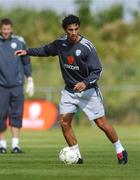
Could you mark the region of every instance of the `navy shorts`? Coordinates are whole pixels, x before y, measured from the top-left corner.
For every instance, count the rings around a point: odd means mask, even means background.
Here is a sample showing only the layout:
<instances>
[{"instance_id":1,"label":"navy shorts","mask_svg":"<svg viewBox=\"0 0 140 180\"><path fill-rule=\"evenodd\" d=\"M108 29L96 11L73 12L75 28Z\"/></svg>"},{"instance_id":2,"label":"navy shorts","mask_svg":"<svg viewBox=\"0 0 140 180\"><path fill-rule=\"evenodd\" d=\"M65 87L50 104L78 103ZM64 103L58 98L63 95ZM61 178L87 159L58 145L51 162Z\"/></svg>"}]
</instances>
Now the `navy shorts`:
<instances>
[{"instance_id":1,"label":"navy shorts","mask_svg":"<svg viewBox=\"0 0 140 180\"><path fill-rule=\"evenodd\" d=\"M0 132L5 131L6 129L7 124L6 122L7 118L9 119L9 123L11 127L21 128L22 126L23 109L24 97L23 90L23 86L19 86L11 88L5 88L0 86Z\"/></svg>"}]
</instances>

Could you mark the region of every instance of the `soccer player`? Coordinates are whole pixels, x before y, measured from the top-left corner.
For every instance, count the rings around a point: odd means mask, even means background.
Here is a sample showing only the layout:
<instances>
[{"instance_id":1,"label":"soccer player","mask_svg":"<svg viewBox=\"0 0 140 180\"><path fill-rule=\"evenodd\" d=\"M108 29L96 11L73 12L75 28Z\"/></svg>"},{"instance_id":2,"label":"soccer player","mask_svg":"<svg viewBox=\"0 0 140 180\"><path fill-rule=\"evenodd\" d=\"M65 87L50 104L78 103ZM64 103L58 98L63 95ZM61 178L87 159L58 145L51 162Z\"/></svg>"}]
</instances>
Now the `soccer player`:
<instances>
[{"instance_id":1,"label":"soccer player","mask_svg":"<svg viewBox=\"0 0 140 180\"><path fill-rule=\"evenodd\" d=\"M79 155L79 159L77 163L82 164L83 160L79 149L77 140L71 125L72 123L73 117L79 107L84 111L88 118L92 121L94 120L98 127L105 133L108 138L113 144L116 151L119 164L127 164L127 151L123 147L114 128L107 122L105 115L103 103L101 93L97 84L98 79L99 80L102 70L102 68L95 48L93 44L88 40L82 36L81 36L79 32L80 28L80 21L78 17L74 15L69 15L62 20L62 26L66 34L65 36L61 37L50 43L39 48L30 48L27 50L20 50L16 52L16 55L21 56L25 55L36 56L59 56L59 60L62 74L65 84L65 88L61 93L60 108L60 112L61 116L60 123L64 137L69 146L76 151Z\"/></svg>"},{"instance_id":2,"label":"soccer player","mask_svg":"<svg viewBox=\"0 0 140 180\"><path fill-rule=\"evenodd\" d=\"M7 153L7 144L5 134L7 128L7 124L6 121L8 116L9 118L9 125L11 126L12 138L12 148L11 153L21 153L23 152L19 145L19 141L20 129L22 126L23 103L24 99L23 90L24 78L24 74L27 78L27 83L26 90L29 95L33 95L34 90L34 86L32 77L31 66L29 58L29 56L25 56L21 57L15 56L15 51L19 49L24 49L26 48L24 40L22 37L13 35L12 32L12 21L9 19L5 18L1 20L0 25L0 153Z\"/></svg>"}]
</instances>

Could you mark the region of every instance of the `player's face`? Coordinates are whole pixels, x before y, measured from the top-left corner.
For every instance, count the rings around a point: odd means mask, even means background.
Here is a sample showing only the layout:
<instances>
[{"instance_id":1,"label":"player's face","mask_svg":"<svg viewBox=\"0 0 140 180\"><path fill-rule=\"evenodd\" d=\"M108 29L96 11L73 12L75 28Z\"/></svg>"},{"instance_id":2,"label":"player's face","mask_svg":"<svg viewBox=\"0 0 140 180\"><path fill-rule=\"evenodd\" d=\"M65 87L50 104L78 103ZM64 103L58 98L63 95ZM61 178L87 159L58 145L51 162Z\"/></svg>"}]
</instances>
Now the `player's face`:
<instances>
[{"instance_id":1,"label":"player's face","mask_svg":"<svg viewBox=\"0 0 140 180\"><path fill-rule=\"evenodd\" d=\"M66 30L67 36L70 41L74 43L78 41L79 41L80 36L79 35L79 27L80 29L79 25L75 24L72 24L68 25Z\"/></svg>"},{"instance_id":2,"label":"player's face","mask_svg":"<svg viewBox=\"0 0 140 180\"><path fill-rule=\"evenodd\" d=\"M10 25L2 25L1 30L0 28L1 33L4 38L4 39L8 39L10 35L12 32L12 26Z\"/></svg>"}]
</instances>

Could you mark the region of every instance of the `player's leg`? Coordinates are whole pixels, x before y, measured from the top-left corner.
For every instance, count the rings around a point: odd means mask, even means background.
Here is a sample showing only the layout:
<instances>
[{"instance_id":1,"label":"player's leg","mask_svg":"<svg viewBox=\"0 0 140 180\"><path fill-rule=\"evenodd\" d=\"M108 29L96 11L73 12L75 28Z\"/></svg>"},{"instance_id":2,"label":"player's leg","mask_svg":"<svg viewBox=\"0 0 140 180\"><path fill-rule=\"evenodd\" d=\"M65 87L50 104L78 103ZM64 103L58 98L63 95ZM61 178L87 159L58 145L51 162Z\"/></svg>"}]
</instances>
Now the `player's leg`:
<instances>
[{"instance_id":1,"label":"player's leg","mask_svg":"<svg viewBox=\"0 0 140 180\"><path fill-rule=\"evenodd\" d=\"M103 131L111 142L113 143L117 154L119 164L126 164L127 162L127 153L124 149L119 139L118 140L118 136L115 130L112 126L112 125L109 124L106 119L104 115L103 117L101 117L95 120L96 125L102 130L103 130Z\"/></svg>"},{"instance_id":2,"label":"player's leg","mask_svg":"<svg viewBox=\"0 0 140 180\"><path fill-rule=\"evenodd\" d=\"M0 87L0 153L7 153L7 144L5 134L7 127L6 121L7 117L9 102L9 90L2 87Z\"/></svg>"},{"instance_id":3,"label":"player's leg","mask_svg":"<svg viewBox=\"0 0 140 180\"><path fill-rule=\"evenodd\" d=\"M63 135L66 141L71 148L72 149L78 154L79 158L78 162L76 163L81 164L83 163L83 159L82 159L81 155L77 141L76 137L71 124L72 124L72 120L74 115L74 113L69 113L61 115L60 122L61 127L62 129Z\"/></svg>"},{"instance_id":4,"label":"player's leg","mask_svg":"<svg viewBox=\"0 0 140 180\"><path fill-rule=\"evenodd\" d=\"M22 126L23 109L24 96L23 95L23 87L21 86L13 88L12 88L10 96L10 104L9 113L10 119L10 123L12 134L12 151L10 152L15 153L21 153L23 152L20 147L19 144L20 134L20 130Z\"/></svg>"},{"instance_id":5,"label":"player's leg","mask_svg":"<svg viewBox=\"0 0 140 180\"><path fill-rule=\"evenodd\" d=\"M114 142L118 141L118 136L115 130L107 121L105 116L99 118L95 120L94 120L97 126L102 130L103 130L106 135L112 143L116 143Z\"/></svg>"},{"instance_id":6,"label":"player's leg","mask_svg":"<svg viewBox=\"0 0 140 180\"><path fill-rule=\"evenodd\" d=\"M65 90L64 90L60 93L62 93L61 100L59 105L60 109L60 123L62 130L62 132L66 141L71 148L72 149L78 154L79 158L78 163L80 164L84 163L83 162L80 152L76 137L73 130L72 125L72 120L74 115L77 110L77 106L76 103L77 103L75 95Z\"/></svg>"},{"instance_id":7,"label":"player's leg","mask_svg":"<svg viewBox=\"0 0 140 180\"><path fill-rule=\"evenodd\" d=\"M106 135L109 139L114 145L115 149L117 153L118 160L120 164L124 164L127 163L127 153L122 146L119 139L118 140L118 136L115 130L107 121L105 117L104 107L103 105L101 93L99 90L100 89L96 89L92 88L84 92L81 98L80 99L79 105L85 113L88 116L89 120L94 120L98 127L104 131Z\"/></svg>"},{"instance_id":8,"label":"player's leg","mask_svg":"<svg viewBox=\"0 0 140 180\"><path fill-rule=\"evenodd\" d=\"M69 113L61 115L60 119L60 123L64 137L69 146L73 146L77 144L77 140L73 130L72 125L71 125L74 114L75 113Z\"/></svg>"}]
</instances>

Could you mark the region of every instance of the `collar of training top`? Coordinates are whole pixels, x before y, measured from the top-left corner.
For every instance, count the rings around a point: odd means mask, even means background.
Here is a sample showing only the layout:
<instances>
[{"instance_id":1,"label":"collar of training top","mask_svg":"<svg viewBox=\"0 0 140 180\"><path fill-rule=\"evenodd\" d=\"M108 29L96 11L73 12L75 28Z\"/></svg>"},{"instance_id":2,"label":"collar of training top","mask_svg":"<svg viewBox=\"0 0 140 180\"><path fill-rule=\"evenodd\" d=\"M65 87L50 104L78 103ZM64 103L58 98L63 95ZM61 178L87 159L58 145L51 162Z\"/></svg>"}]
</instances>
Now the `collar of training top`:
<instances>
[{"instance_id":1,"label":"collar of training top","mask_svg":"<svg viewBox=\"0 0 140 180\"><path fill-rule=\"evenodd\" d=\"M69 40L67 35L65 36L69 45L70 43L71 45L79 43L83 38L83 36L81 34L80 36L79 34L80 38L77 42L74 42L74 43Z\"/></svg>"}]
</instances>

